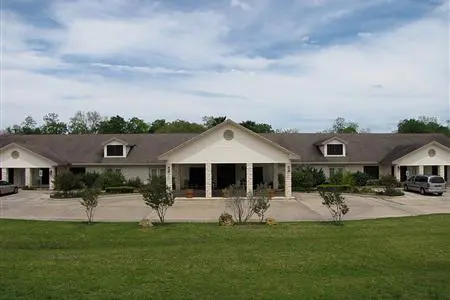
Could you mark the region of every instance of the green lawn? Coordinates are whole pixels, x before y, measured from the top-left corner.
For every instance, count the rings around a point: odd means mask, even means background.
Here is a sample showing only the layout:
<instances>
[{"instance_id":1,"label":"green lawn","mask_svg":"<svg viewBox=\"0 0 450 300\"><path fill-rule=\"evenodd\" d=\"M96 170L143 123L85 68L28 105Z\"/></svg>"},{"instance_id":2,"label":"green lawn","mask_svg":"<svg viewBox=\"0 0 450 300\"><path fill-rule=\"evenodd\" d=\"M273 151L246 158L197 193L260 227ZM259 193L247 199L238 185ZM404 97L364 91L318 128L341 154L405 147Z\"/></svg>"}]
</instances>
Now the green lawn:
<instances>
[{"instance_id":1,"label":"green lawn","mask_svg":"<svg viewBox=\"0 0 450 300\"><path fill-rule=\"evenodd\" d=\"M252 226L220 227L214 224L171 224L146 230L139 229L136 223L99 223L94 225L72 222L49 222L0 220L0 299L253 299L450 299L450 214L407 218L363 221L349 221L343 226L315 223L287 223L274 226Z\"/></svg>"}]
</instances>

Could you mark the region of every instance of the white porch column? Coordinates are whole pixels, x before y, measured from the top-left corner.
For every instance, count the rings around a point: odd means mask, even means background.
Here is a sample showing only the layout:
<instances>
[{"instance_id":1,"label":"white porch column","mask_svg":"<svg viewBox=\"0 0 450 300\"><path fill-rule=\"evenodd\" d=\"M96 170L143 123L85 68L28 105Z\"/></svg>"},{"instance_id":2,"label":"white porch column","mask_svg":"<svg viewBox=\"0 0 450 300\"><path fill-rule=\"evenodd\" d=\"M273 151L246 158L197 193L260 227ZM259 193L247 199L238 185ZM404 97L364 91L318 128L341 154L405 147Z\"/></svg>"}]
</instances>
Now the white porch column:
<instances>
[{"instance_id":1,"label":"white porch column","mask_svg":"<svg viewBox=\"0 0 450 300\"><path fill-rule=\"evenodd\" d=\"M400 167L399 165L395 165L394 168L394 174L395 178L399 181L401 180L400 171Z\"/></svg>"},{"instance_id":2,"label":"white porch column","mask_svg":"<svg viewBox=\"0 0 450 300\"><path fill-rule=\"evenodd\" d=\"M285 197L288 198L292 197L292 177L291 162L285 164Z\"/></svg>"},{"instance_id":3,"label":"white porch column","mask_svg":"<svg viewBox=\"0 0 450 300\"><path fill-rule=\"evenodd\" d=\"M25 186L29 186L28 187L32 186L31 169L29 168L25 168Z\"/></svg>"},{"instance_id":4,"label":"white porch column","mask_svg":"<svg viewBox=\"0 0 450 300\"><path fill-rule=\"evenodd\" d=\"M253 194L253 163L247 163L246 166L246 190L247 194Z\"/></svg>"},{"instance_id":5,"label":"white porch column","mask_svg":"<svg viewBox=\"0 0 450 300\"><path fill-rule=\"evenodd\" d=\"M56 173L56 167L51 167L49 170L49 189L52 190L54 189L54 181Z\"/></svg>"},{"instance_id":6,"label":"white porch column","mask_svg":"<svg viewBox=\"0 0 450 300\"><path fill-rule=\"evenodd\" d=\"M168 163L166 163L166 185L171 191L172 189L172 172L173 172L172 168L172 164Z\"/></svg>"},{"instance_id":7,"label":"white porch column","mask_svg":"<svg viewBox=\"0 0 450 300\"><path fill-rule=\"evenodd\" d=\"M174 165L175 170L174 171L175 183L175 187L176 191L180 191L181 189L181 166L179 164L175 164L177 165Z\"/></svg>"},{"instance_id":8,"label":"white porch column","mask_svg":"<svg viewBox=\"0 0 450 300\"><path fill-rule=\"evenodd\" d=\"M276 164L273 164L273 189L277 190L279 188L278 175L278 163L274 163Z\"/></svg>"},{"instance_id":9,"label":"white porch column","mask_svg":"<svg viewBox=\"0 0 450 300\"><path fill-rule=\"evenodd\" d=\"M425 166L421 165L417 168L419 168L419 175L423 175L424 173L424 167Z\"/></svg>"},{"instance_id":10,"label":"white porch column","mask_svg":"<svg viewBox=\"0 0 450 300\"><path fill-rule=\"evenodd\" d=\"M1 173L2 171L1 175L2 175L1 179L2 177L2 180L7 181L9 181L8 174L8 168L2 168Z\"/></svg>"},{"instance_id":11,"label":"white porch column","mask_svg":"<svg viewBox=\"0 0 450 300\"><path fill-rule=\"evenodd\" d=\"M212 167L211 163L206 163L205 166L205 188L205 197L208 198L212 198Z\"/></svg>"},{"instance_id":12,"label":"white porch column","mask_svg":"<svg viewBox=\"0 0 450 300\"><path fill-rule=\"evenodd\" d=\"M441 165L440 167L439 165L439 176L440 176L445 179L445 165Z\"/></svg>"}]
</instances>

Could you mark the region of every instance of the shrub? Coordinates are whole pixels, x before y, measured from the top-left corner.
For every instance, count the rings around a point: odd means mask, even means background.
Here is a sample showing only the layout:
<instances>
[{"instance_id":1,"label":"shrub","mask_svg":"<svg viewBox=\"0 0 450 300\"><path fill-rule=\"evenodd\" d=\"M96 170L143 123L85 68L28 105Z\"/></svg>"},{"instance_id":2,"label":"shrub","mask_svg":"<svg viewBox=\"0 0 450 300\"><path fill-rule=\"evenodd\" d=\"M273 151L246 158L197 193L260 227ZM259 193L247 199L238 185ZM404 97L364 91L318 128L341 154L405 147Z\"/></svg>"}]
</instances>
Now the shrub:
<instances>
[{"instance_id":1,"label":"shrub","mask_svg":"<svg viewBox=\"0 0 450 300\"><path fill-rule=\"evenodd\" d=\"M101 175L99 173L95 172L88 172L82 175L82 181L87 188L100 188L103 186L102 179Z\"/></svg>"},{"instance_id":2,"label":"shrub","mask_svg":"<svg viewBox=\"0 0 450 300\"><path fill-rule=\"evenodd\" d=\"M351 186L347 185L341 185L343 184L338 185L334 184L322 184L324 185L319 185L317 188L319 192L322 191L328 191L333 192L331 191L340 192L347 192L351 191Z\"/></svg>"},{"instance_id":3,"label":"shrub","mask_svg":"<svg viewBox=\"0 0 450 300\"><path fill-rule=\"evenodd\" d=\"M339 185L343 184L343 172L336 172L328 178L328 182L331 184L335 185Z\"/></svg>"},{"instance_id":4,"label":"shrub","mask_svg":"<svg viewBox=\"0 0 450 300\"><path fill-rule=\"evenodd\" d=\"M326 179L325 175L322 169L316 169L308 166L308 167L294 169L292 173L292 186L295 191L305 191L309 192L315 187L321 184L325 183Z\"/></svg>"},{"instance_id":5,"label":"shrub","mask_svg":"<svg viewBox=\"0 0 450 300\"><path fill-rule=\"evenodd\" d=\"M270 226L276 225L277 224L275 219L273 218L267 218L266 220L266 224Z\"/></svg>"},{"instance_id":6,"label":"shrub","mask_svg":"<svg viewBox=\"0 0 450 300\"><path fill-rule=\"evenodd\" d=\"M247 222L251 218L254 213L254 209L256 200L256 197L252 194L246 194L246 188L242 186L238 185L232 185L227 188L223 190L223 194L228 198L227 203L227 207L232 210L234 218L238 223L242 224Z\"/></svg>"},{"instance_id":7,"label":"shrub","mask_svg":"<svg viewBox=\"0 0 450 300\"><path fill-rule=\"evenodd\" d=\"M127 184L125 185L137 188L140 188L143 184L143 183L139 177L134 177L136 178L132 178L128 179Z\"/></svg>"},{"instance_id":8,"label":"shrub","mask_svg":"<svg viewBox=\"0 0 450 300\"><path fill-rule=\"evenodd\" d=\"M361 187L354 187L352 192L356 193L367 194L374 193L373 189L370 187L365 186Z\"/></svg>"},{"instance_id":9,"label":"shrub","mask_svg":"<svg viewBox=\"0 0 450 300\"><path fill-rule=\"evenodd\" d=\"M353 173L354 183L357 186L365 186L367 183L369 179L369 175L368 175L365 173L358 171L355 173Z\"/></svg>"},{"instance_id":10,"label":"shrub","mask_svg":"<svg viewBox=\"0 0 450 300\"><path fill-rule=\"evenodd\" d=\"M57 191L50 194L50 198L58 199L75 198L81 198L83 194L83 191L67 191L65 192Z\"/></svg>"},{"instance_id":11,"label":"shrub","mask_svg":"<svg viewBox=\"0 0 450 300\"><path fill-rule=\"evenodd\" d=\"M230 226L234 225L234 221L232 215L226 212L223 212L219 217L219 225L222 226Z\"/></svg>"},{"instance_id":12,"label":"shrub","mask_svg":"<svg viewBox=\"0 0 450 300\"><path fill-rule=\"evenodd\" d=\"M93 188L89 188L84 190L82 194L82 198L80 201L81 205L84 207L86 215L88 219L88 223L91 224L93 221L95 210L98 204L98 197L100 193L99 189Z\"/></svg>"},{"instance_id":13,"label":"shrub","mask_svg":"<svg viewBox=\"0 0 450 300\"><path fill-rule=\"evenodd\" d=\"M346 172L342 173L342 180L341 184L351 186L355 186L356 184L355 178L353 174L349 172Z\"/></svg>"},{"instance_id":14,"label":"shrub","mask_svg":"<svg viewBox=\"0 0 450 300\"><path fill-rule=\"evenodd\" d=\"M173 192L170 188L166 186L165 177L161 176L157 177L156 176L151 179L149 183L141 187L140 192L146 205L150 206L157 214L160 220L161 224L164 224L166 212L169 207L173 206L174 202L174 196Z\"/></svg>"},{"instance_id":15,"label":"shrub","mask_svg":"<svg viewBox=\"0 0 450 300\"><path fill-rule=\"evenodd\" d=\"M116 187L123 186L125 182L125 178L121 171L119 170L115 170L107 169L102 173L101 177L104 189L108 187Z\"/></svg>"},{"instance_id":16,"label":"shrub","mask_svg":"<svg viewBox=\"0 0 450 300\"><path fill-rule=\"evenodd\" d=\"M395 189L398 187L399 183L395 177L391 175L385 175L387 176L382 176L380 180L380 184L384 187L383 195L394 196L398 196L399 194L397 190Z\"/></svg>"},{"instance_id":17,"label":"shrub","mask_svg":"<svg viewBox=\"0 0 450 300\"><path fill-rule=\"evenodd\" d=\"M63 171L65 172L61 172L55 176L54 183L55 190L64 192L65 193L69 192L69 191L82 188L83 183L82 183L80 175L76 175L69 171Z\"/></svg>"},{"instance_id":18,"label":"shrub","mask_svg":"<svg viewBox=\"0 0 450 300\"><path fill-rule=\"evenodd\" d=\"M345 199L340 192L336 191L326 191L322 190L318 192L323 199L322 204L326 206L329 210L331 214L333 222L339 225L342 221L343 216L349 212L349 206L345 203Z\"/></svg>"},{"instance_id":19,"label":"shrub","mask_svg":"<svg viewBox=\"0 0 450 300\"><path fill-rule=\"evenodd\" d=\"M108 193L114 194L129 193L133 193L135 190L135 188L131 186L119 186L117 187L109 187L105 188L105 192Z\"/></svg>"},{"instance_id":20,"label":"shrub","mask_svg":"<svg viewBox=\"0 0 450 300\"><path fill-rule=\"evenodd\" d=\"M367 179L366 185L369 186L378 186L382 185L380 183L380 179L369 179L368 181Z\"/></svg>"}]
</instances>

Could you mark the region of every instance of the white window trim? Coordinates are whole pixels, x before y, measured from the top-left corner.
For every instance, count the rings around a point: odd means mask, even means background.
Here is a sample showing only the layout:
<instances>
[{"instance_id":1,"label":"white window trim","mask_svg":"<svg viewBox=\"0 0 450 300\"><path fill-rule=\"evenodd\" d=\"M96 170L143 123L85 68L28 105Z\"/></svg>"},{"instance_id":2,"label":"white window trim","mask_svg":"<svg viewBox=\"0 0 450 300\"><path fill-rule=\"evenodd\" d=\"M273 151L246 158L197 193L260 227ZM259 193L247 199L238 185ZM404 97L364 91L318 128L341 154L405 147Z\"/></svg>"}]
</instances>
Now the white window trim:
<instances>
[{"instance_id":1,"label":"white window trim","mask_svg":"<svg viewBox=\"0 0 450 300\"><path fill-rule=\"evenodd\" d=\"M346 145L343 143L328 143L324 145L324 156L327 157L345 157L346 155ZM342 145L343 149L343 154L341 155L328 155L327 150L328 145L337 145L335 144L340 145Z\"/></svg>"},{"instance_id":2,"label":"white window trim","mask_svg":"<svg viewBox=\"0 0 450 300\"><path fill-rule=\"evenodd\" d=\"M119 156L108 156L107 153L107 147L110 146L120 146L118 145L113 144L109 144L104 146L104 157L107 158L122 158L126 157L127 152L126 145L122 145L123 149L123 155Z\"/></svg>"}]
</instances>

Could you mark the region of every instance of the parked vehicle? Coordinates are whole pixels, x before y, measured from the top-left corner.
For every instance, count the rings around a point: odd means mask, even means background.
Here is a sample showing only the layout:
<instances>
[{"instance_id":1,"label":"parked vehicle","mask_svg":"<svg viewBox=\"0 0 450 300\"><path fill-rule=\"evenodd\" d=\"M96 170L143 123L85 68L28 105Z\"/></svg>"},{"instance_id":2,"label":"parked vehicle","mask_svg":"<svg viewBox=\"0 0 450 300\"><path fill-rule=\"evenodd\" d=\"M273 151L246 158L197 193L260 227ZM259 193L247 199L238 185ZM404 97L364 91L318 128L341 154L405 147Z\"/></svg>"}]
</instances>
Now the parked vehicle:
<instances>
[{"instance_id":1,"label":"parked vehicle","mask_svg":"<svg viewBox=\"0 0 450 300\"><path fill-rule=\"evenodd\" d=\"M416 175L409 178L404 184L404 191L414 191L419 192L423 195L428 194L433 194L442 195L446 190L446 184L445 180L441 176L433 175Z\"/></svg>"},{"instance_id":2,"label":"parked vehicle","mask_svg":"<svg viewBox=\"0 0 450 300\"><path fill-rule=\"evenodd\" d=\"M0 195L15 193L18 193L18 186L17 186L6 181L0 181Z\"/></svg>"}]
</instances>

